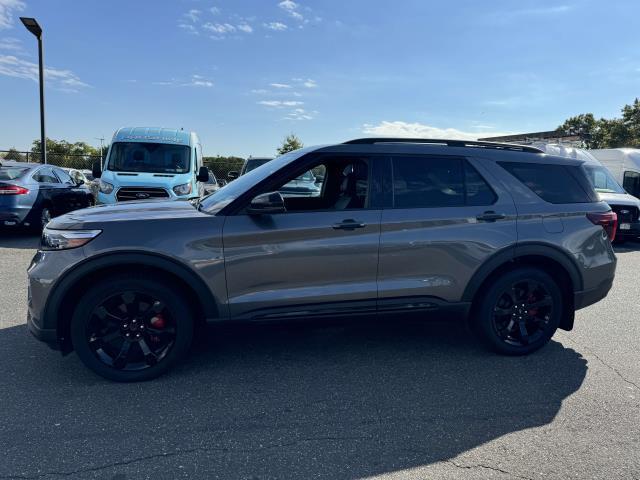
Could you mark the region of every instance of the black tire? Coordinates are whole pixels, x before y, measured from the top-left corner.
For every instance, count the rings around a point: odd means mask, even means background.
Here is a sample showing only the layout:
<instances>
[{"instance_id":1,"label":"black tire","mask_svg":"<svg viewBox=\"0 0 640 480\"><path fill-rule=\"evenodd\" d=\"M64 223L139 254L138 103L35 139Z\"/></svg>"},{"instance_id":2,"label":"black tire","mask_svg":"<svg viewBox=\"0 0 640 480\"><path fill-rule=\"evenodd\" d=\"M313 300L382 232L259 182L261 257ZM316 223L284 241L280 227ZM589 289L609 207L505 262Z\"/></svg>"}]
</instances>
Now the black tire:
<instances>
[{"instance_id":1,"label":"black tire","mask_svg":"<svg viewBox=\"0 0 640 480\"><path fill-rule=\"evenodd\" d=\"M486 289L482 291L473 325L482 340L494 351L506 355L525 355L537 350L546 344L551 339L558 327L565 307L561 289L548 273L532 267L523 267L508 272L500 276Z\"/></svg>"},{"instance_id":2,"label":"black tire","mask_svg":"<svg viewBox=\"0 0 640 480\"><path fill-rule=\"evenodd\" d=\"M189 306L176 290L166 283L147 275L120 275L107 278L94 286L82 296L73 314L70 331L72 343L79 357L88 368L107 379L120 382L133 382L153 379L164 373L187 354L193 338L194 316Z\"/></svg>"}]
</instances>

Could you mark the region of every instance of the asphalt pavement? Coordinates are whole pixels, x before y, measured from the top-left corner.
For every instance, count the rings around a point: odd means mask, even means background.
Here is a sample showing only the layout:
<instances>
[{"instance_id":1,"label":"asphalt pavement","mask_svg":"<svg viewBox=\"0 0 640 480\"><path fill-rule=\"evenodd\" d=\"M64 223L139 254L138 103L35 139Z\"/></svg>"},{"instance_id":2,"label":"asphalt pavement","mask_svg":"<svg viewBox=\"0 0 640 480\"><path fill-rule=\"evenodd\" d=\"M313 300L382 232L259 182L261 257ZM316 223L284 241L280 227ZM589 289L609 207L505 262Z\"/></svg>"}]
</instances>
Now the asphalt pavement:
<instances>
[{"instance_id":1,"label":"asphalt pavement","mask_svg":"<svg viewBox=\"0 0 640 480\"><path fill-rule=\"evenodd\" d=\"M509 358L488 353L462 329L448 323L298 326L210 329L186 362L154 382L118 385L99 378L84 367L74 354L64 357L31 338L26 329L26 269L39 240L33 236L0 234L0 479L269 479L283 478L318 479L384 478L389 479L640 479L640 341L638 273L640 269L640 243L617 248L619 263L614 288L604 301L578 312L573 332L559 332L548 346L529 357Z\"/></svg>"}]
</instances>

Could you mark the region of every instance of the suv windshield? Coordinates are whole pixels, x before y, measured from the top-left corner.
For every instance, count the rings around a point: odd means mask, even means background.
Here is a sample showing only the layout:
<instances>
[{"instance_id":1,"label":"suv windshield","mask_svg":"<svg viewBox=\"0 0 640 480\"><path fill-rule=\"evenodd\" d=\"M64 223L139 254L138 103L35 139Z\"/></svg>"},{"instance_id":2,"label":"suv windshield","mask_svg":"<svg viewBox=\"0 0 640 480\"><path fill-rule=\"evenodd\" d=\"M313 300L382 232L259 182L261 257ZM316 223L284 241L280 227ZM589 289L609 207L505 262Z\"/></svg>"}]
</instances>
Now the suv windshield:
<instances>
[{"instance_id":1,"label":"suv windshield","mask_svg":"<svg viewBox=\"0 0 640 480\"><path fill-rule=\"evenodd\" d=\"M190 166L190 147L186 146L161 143L131 142L119 142L113 144L109 158L108 169L112 171L161 173L170 173L179 174L189 172Z\"/></svg>"},{"instance_id":2,"label":"suv windshield","mask_svg":"<svg viewBox=\"0 0 640 480\"><path fill-rule=\"evenodd\" d=\"M598 165L584 165L587 175L595 190L601 193L609 193L624 194L626 192L613 177L609 171L605 167Z\"/></svg>"},{"instance_id":3,"label":"suv windshield","mask_svg":"<svg viewBox=\"0 0 640 480\"><path fill-rule=\"evenodd\" d=\"M208 213L215 214L227 205L251 188L264 180L273 173L281 168L306 154L309 149L300 149L267 161L258 167L232 181L220 189L203 199L200 205L199 209Z\"/></svg>"}]
</instances>

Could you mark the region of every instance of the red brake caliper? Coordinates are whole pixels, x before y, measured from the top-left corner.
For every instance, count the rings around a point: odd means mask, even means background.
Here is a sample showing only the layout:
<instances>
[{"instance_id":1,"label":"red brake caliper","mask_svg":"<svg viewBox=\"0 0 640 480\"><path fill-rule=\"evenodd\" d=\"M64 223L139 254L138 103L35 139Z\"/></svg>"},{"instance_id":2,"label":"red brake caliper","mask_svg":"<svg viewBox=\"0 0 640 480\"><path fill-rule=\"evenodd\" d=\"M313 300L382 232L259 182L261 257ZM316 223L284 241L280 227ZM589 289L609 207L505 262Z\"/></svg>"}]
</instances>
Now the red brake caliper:
<instances>
[{"instance_id":1,"label":"red brake caliper","mask_svg":"<svg viewBox=\"0 0 640 480\"><path fill-rule=\"evenodd\" d=\"M155 315L155 316L151 318L150 323L153 328L160 330L164 329L166 325L166 322L164 317L161 312ZM160 338L156 335L150 335L150 339L154 342L159 342Z\"/></svg>"}]
</instances>

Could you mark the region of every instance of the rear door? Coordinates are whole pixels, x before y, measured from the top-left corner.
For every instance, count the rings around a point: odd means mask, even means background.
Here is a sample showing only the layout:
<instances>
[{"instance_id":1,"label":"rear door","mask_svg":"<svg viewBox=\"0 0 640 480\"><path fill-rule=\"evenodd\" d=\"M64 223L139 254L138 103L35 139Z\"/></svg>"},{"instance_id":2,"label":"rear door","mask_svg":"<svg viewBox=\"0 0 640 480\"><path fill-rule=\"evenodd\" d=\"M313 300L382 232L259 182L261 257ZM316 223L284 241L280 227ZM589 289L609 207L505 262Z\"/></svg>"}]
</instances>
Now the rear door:
<instances>
[{"instance_id":1,"label":"rear door","mask_svg":"<svg viewBox=\"0 0 640 480\"><path fill-rule=\"evenodd\" d=\"M373 162L371 158L341 157L337 159L322 160L316 165L307 165L300 171L291 171L291 175L254 194L275 191L305 171L315 168L326 172L318 197L285 197L286 213L256 216L240 212L227 218L224 225L223 238L230 315L235 318L266 319L273 317L297 317L310 318L314 316L375 312L377 293L376 277L379 245L381 207L374 202Z\"/></svg>"},{"instance_id":2,"label":"rear door","mask_svg":"<svg viewBox=\"0 0 640 480\"><path fill-rule=\"evenodd\" d=\"M489 182L490 173L483 168L482 161L457 156L397 155L389 159L386 187L388 193L381 219L381 241L378 279L379 295L378 309L382 313L398 309L431 310L444 302L459 302L471 277L491 255L516 242L516 210L510 194L495 181Z\"/></svg>"}]
</instances>

